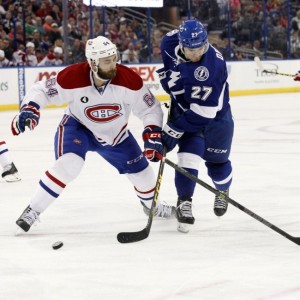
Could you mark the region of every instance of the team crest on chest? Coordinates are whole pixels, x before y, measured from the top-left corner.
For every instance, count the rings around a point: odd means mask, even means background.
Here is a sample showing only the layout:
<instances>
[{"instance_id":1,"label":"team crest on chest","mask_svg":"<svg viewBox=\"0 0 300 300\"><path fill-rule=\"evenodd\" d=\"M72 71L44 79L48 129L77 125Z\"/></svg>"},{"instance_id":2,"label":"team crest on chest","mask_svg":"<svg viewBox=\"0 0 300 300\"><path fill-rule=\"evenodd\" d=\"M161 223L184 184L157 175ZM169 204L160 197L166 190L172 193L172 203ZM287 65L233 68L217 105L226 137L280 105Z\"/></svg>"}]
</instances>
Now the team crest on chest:
<instances>
[{"instance_id":1,"label":"team crest on chest","mask_svg":"<svg viewBox=\"0 0 300 300\"><path fill-rule=\"evenodd\" d=\"M209 77L209 72L207 68L203 66L199 66L201 67L196 68L194 72L194 77L199 81L206 81Z\"/></svg>"},{"instance_id":2,"label":"team crest on chest","mask_svg":"<svg viewBox=\"0 0 300 300\"><path fill-rule=\"evenodd\" d=\"M98 105L87 107L85 110L85 114L88 119L94 122L100 123L104 123L113 121L122 116L122 112L121 114L120 111L122 108L120 104L98 104Z\"/></svg>"}]
</instances>

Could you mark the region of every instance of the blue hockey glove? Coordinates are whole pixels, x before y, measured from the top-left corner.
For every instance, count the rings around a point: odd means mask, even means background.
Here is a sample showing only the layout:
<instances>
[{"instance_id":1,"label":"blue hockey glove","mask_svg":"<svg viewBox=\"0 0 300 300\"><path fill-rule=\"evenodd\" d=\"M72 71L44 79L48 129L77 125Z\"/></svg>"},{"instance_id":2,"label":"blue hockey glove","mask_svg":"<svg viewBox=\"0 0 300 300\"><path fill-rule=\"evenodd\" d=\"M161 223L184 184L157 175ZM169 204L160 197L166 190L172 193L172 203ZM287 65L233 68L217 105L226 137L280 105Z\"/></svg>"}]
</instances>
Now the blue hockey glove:
<instances>
[{"instance_id":1,"label":"blue hockey glove","mask_svg":"<svg viewBox=\"0 0 300 300\"><path fill-rule=\"evenodd\" d=\"M156 70L156 71L159 77L160 82L164 90L169 94L170 94L170 90L168 84L169 79L167 75L167 70L166 72L164 68L163 68Z\"/></svg>"},{"instance_id":2,"label":"blue hockey glove","mask_svg":"<svg viewBox=\"0 0 300 300\"><path fill-rule=\"evenodd\" d=\"M168 152L174 149L174 148L177 144L179 139L184 133L185 132L175 127L172 123L168 122L164 127L162 133L162 142L164 146L166 146Z\"/></svg>"},{"instance_id":3,"label":"blue hockey glove","mask_svg":"<svg viewBox=\"0 0 300 300\"><path fill-rule=\"evenodd\" d=\"M148 160L153 161L151 162L156 162L162 159L163 155L163 148L161 140L161 128L153 125L152 125L145 127L145 128L143 132L144 148L144 154Z\"/></svg>"},{"instance_id":4,"label":"blue hockey glove","mask_svg":"<svg viewBox=\"0 0 300 300\"><path fill-rule=\"evenodd\" d=\"M296 81L300 81L300 69L295 76L294 79Z\"/></svg>"},{"instance_id":5,"label":"blue hockey glove","mask_svg":"<svg viewBox=\"0 0 300 300\"><path fill-rule=\"evenodd\" d=\"M26 126L31 130L32 130L38 125L40 116L39 107L40 109L39 105L34 102L29 102L29 103L22 106L18 115L16 115L12 121L11 126L11 128L13 135L19 135L19 134L24 132Z\"/></svg>"}]
</instances>

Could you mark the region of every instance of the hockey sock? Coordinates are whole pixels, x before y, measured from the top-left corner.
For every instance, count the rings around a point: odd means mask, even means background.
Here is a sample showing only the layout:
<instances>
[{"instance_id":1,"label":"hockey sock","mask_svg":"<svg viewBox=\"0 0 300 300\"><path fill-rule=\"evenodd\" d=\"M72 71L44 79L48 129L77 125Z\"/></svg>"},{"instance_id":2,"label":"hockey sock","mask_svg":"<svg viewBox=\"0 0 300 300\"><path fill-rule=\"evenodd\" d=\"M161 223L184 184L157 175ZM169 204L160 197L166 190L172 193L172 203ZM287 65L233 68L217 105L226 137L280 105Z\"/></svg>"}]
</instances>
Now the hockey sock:
<instances>
[{"instance_id":1,"label":"hockey sock","mask_svg":"<svg viewBox=\"0 0 300 300\"><path fill-rule=\"evenodd\" d=\"M8 165L12 163L12 161L6 144L5 141L0 141L0 164L2 167L3 168Z\"/></svg>"},{"instance_id":2,"label":"hockey sock","mask_svg":"<svg viewBox=\"0 0 300 300\"><path fill-rule=\"evenodd\" d=\"M141 202L142 201L148 208L151 208L153 198L155 189L155 178L154 173L152 168L148 165L145 169L140 172L137 173L127 174L126 175L133 185L137 196Z\"/></svg>"},{"instance_id":3,"label":"hockey sock","mask_svg":"<svg viewBox=\"0 0 300 300\"><path fill-rule=\"evenodd\" d=\"M77 155L72 153L68 153L58 158L55 162L52 168L45 172L45 174L40 178L39 184L35 193L31 200L30 207L41 214L58 196L59 196L66 186L66 184L74 180L79 174L83 166L84 162L82 158Z\"/></svg>"}]
</instances>

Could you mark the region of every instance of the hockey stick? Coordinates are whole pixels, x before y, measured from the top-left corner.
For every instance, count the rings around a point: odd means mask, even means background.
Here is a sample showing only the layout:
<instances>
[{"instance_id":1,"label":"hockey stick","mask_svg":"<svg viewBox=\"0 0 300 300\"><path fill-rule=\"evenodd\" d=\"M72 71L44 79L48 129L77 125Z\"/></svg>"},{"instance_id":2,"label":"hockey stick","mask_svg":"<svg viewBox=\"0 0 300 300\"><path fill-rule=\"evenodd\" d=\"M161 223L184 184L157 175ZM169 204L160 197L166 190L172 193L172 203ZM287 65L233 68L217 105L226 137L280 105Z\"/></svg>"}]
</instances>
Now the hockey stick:
<instances>
[{"instance_id":1,"label":"hockey stick","mask_svg":"<svg viewBox=\"0 0 300 300\"><path fill-rule=\"evenodd\" d=\"M117 240L121 243L128 243L140 241L146 239L149 235L152 224L154 212L157 202L160 189L165 162L163 158L162 160L161 159L160 164L157 179L155 187L155 190L151 207L149 214L148 221L146 226L143 230L134 232L122 232L118 233L117 238ZM166 154L166 148L164 147L163 153L163 157L164 158Z\"/></svg>"},{"instance_id":2,"label":"hockey stick","mask_svg":"<svg viewBox=\"0 0 300 300\"><path fill-rule=\"evenodd\" d=\"M148 221L146 226L143 230L134 232L122 232L118 233L117 238L117 240L121 243L128 243L140 241L146 239L149 235L151 229L153 218L154 212L157 202L160 189L165 162L164 161L167 151L165 146L163 149L163 155L162 153L163 158L160 162L160 164L157 179L156 181L155 190L152 203L149 214ZM172 106L165 103L166 108L168 108L168 119L169 121L170 113L170 106Z\"/></svg>"},{"instance_id":3,"label":"hockey stick","mask_svg":"<svg viewBox=\"0 0 300 300\"><path fill-rule=\"evenodd\" d=\"M285 73L280 73L276 71L269 71L265 69L264 68L261 61L259 57L256 56L254 59L258 68L261 72L271 74L285 76L291 77L295 77L297 75L295 74L296 75Z\"/></svg>"},{"instance_id":4,"label":"hockey stick","mask_svg":"<svg viewBox=\"0 0 300 300\"><path fill-rule=\"evenodd\" d=\"M225 194L223 194L227 202L228 202L234 206L241 210L247 214L265 225L291 241L297 244L298 245L300 245L300 237L296 237L292 236L266 220L253 212L242 205L235 201ZM198 178L179 166L168 159L164 158L165 163L167 164L179 172L193 181L199 184L216 195L218 195L222 194L221 192L217 190Z\"/></svg>"}]
</instances>

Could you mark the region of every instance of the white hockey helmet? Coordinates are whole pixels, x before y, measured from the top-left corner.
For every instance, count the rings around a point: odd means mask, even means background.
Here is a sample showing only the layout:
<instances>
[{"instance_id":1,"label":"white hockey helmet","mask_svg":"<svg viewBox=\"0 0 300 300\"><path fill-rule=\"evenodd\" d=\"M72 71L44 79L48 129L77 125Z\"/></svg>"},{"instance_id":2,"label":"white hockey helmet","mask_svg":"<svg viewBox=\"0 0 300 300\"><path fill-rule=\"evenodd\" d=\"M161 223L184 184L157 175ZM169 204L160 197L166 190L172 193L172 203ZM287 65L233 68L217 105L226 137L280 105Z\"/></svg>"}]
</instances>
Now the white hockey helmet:
<instances>
[{"instance_id":1,"label":"white hockey helmet","mask_svg":"<svg viewBox=\"0 0 300 300\"><path fill-rule=\"evenodd\" d=\"M116 45L111 42L110 40L103 36L99 36L93 39L90 39L86 42L85 55L87 59L90 64L92 63L93 66L98 66L99 64L99 59L111 56L115 54L117 55L117 49Z\"/></svg>"}]
</instances>

